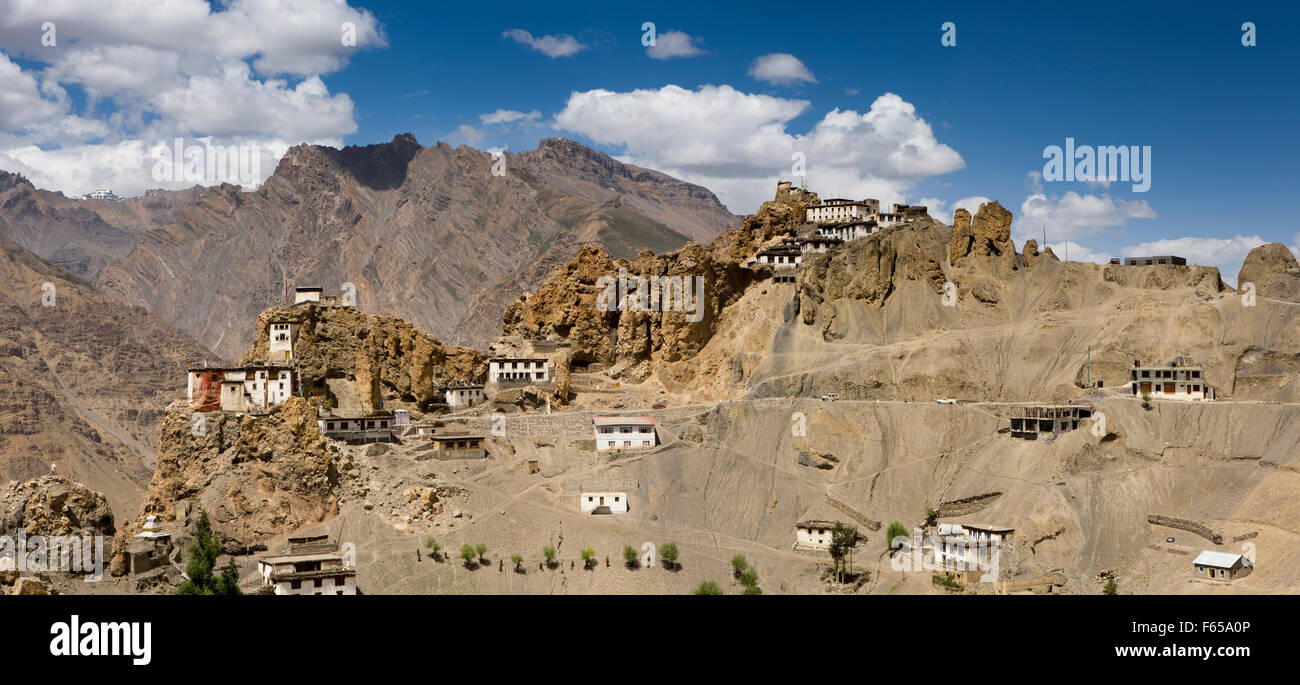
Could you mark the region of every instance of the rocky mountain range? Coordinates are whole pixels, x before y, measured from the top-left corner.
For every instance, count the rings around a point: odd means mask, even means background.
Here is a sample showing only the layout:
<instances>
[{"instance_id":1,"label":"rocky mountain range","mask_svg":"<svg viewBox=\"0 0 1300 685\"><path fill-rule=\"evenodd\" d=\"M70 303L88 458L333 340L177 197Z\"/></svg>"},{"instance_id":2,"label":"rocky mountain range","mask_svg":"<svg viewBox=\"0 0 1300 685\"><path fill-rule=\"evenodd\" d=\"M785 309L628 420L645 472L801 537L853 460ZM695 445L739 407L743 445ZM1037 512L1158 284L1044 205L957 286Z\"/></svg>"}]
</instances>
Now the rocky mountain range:
<instances>
[{"instance_id":1,"label":"rocky mountain range","mask_svg":"<svg viewBox=\"0 0 1300 685\"><path fill-rule=\"evenodd\" d=\"M549 271L571 257L578 244L594 243L618 256L632 256L644 249L665 253L693 240L705 241L738 222L707 189L623 163L571 141L546 138L535 150L504 154L500 164L487 152L444 144L425 148L408 133L384 144L336 149L305 144L289 149L268 181L251 193L230 185L182 191L156 191L123 202L81 201L33 188L23 177L0 175L0 213L8 235L21 245L91 281L126 304L142 306L199 340L220 358L233 359L249 344L258 312L282 300L288 287L315 284L336 292L353 283L363 312L404 317L449 343L482 347L497 336L500 311L521 293L536 287Z\"/></svg>"}]
</instances>

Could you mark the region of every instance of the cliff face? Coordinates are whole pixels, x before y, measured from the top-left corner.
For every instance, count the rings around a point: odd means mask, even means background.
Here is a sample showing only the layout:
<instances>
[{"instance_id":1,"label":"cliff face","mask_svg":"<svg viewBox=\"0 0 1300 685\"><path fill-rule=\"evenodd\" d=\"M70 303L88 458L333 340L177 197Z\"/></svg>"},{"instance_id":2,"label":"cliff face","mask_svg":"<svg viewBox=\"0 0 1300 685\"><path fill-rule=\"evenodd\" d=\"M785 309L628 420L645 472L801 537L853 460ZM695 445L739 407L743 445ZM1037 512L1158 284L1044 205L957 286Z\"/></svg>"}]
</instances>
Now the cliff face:
<instances>
[{"instance_id":1,"label":"cliff face","mask_svg":"<svg viewBox=\"0 0 1300 685\"><path fill-rule=\"evenodd\" d=\"M597 246L584 245L577 256L553 272L537 291L512 303L503 314L503 335L538 340L567 340L573 360L611 364L618 373L634 379L644 378L656 363L671 363L695 357L713 336L722 310L741 296L757 276L741 265L762 246L782 236L793 236L804 214L802 205L770 202L736 228L725 232L707 248L694 243L659 257L646 250L632 259L614 259ZM675 289L680 284L688 296L678 308Z\"/></svg>"},{"instance_id":2,"label":"cliff face","mask_svg":"<svg viewBox=\"0 0 1300 685\"><path fill-rule=\"evenodd\" d=\"M298 326L294 360L302 381L304 394L309 396L331 392L331 380L351 381L361 410L379 409L384 398L414 403L423 407L442 401L438 388L454 383L481 381L486 373L483 356L475 350L442 344L437 339L402 319L367 315L351 307L304 306L275 307L265 310L258 318L256 339L240 359L240 364L267 360L270 322L292 322Z\"/></svg>"},{"instance_id":3,"label":"cliff face","mask_svg":"<svg viewBox=\"0 0 1300 685\"><path fill-rule=\"evenodd\" d=\"M497 337L501 310L526 289L536 287L552 269L572 257L576 244L596 243L615 256L632 257L644 248L661 252L681 247L692 236L711 237L734 220L708 190L619 162L569 141L548 140L533 151L506 156L496 175L490 154L466 147L422 146L408 133L381 145L336 149L302 144L287 151L273 175L253 193L227 185L207 189L194 203L177 211L173 222L133 236L131 251L104 267L96 282L125 302L142 305L208 345L219 357L234 358L248 344L257 312L282 298L286 285L318 285L335 292L352 282L363 312L404 317L445 341L482 347Z\"/></svg>"},{"instance_id":4,"label":"cliff face","mask_svg":"<svg viewBox=\"0 0 1300 685\"><path fill-rule=\"evenodd\" d=\"M293 397L264 415L203 414L204 422L197 430L191 415L182 405L169 408L162 426L157 465L138 516L125 527L128 535L138 532L150 510L159 513L162 521L171 521L177 501L193 499L208 513L214 530L228 546L255 545L267 539L337 515L338 455L323 439L317 427L315 409L300 397ZM115 545L115 555L122 549Z\"/></svg>"},{"instance_id":5,"label":"cliff face","mask_svg":"<svg viewBox=\"0 0 1300 685\"><path fill-rule=\"evenodd\" d=\"M1239 271L1237 285L1239 289L1245 288L1244 283L1254 283L1257 296L1300 302L1300 264L1288 248L1281 243L1270 243L1252 249Z\"/></svg>"}]
</instances>

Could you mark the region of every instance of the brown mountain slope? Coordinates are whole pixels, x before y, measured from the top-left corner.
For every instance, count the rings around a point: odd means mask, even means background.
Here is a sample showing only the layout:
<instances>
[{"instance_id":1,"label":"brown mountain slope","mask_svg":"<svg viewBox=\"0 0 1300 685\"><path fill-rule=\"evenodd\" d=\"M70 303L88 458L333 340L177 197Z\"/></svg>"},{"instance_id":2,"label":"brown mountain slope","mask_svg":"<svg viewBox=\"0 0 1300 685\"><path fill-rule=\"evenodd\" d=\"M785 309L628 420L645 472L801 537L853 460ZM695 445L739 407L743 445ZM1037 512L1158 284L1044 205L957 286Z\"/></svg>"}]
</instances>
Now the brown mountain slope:
<instances>
[{"instance_id":1,"label":"brown mountain slope","mask_svg":"<svg viewBox=\"0 0 1300 685\"><path fill-rule=\"evenodd\" d=\"M497 337L500 311L521 292L534 287L581 244L594 241L616 255L631 256L643 249L666 251L682 246L690 237L717 234L732 218L707 190L626 165L567 141L544 141L537 151L507 156L504 176L493 175L491 155L466 147L422 146L407 133L387 144L337 149L303 145L286 152L274 174L255 192L243 192L230 185L212 188L192 206L181 209L175 223L141 234L132 252L105 268L96 282L125 302L139 304L183 329L224 357L236 357L252 340L257 313L281 297L286 284L312 284L336 291L345 283L355 283L360 308L367 313L400 316L449 343L482 346Z\"/></svg>"},{"instance_id":2,"label":"brown mountain slope","mask_svg":"<svg viewBox=\"0 0 1300 685\"><path fill-rule=\"evenodd\" d=\"M0 170L0 225L4 226L5 233L22 247L79 276L93 281L106 264L129 253L138 235L146 231L173 221L180 208L192 204L206 191L198 187L180 191L151 190L142 196L117 202L96 200L88 201L69 198L60 193L37 189L25 177Z\"/></svg>"},{"instance_id":3,"label":"brown mountain slope","mask_svg":"<svg viewBox=\"0 0 1300 685\"><path fill-rule=\"evenodd\" d=\"M182 333L137 308L123 306L75 276L31 254L6 237L0 238L0 480L26 480L48 472L52 462L59 473L107 494L115 511L134 511L152 466L164 406L183 392L186 364L202 359L208 353Z\"/></svg>"}]
</instances>

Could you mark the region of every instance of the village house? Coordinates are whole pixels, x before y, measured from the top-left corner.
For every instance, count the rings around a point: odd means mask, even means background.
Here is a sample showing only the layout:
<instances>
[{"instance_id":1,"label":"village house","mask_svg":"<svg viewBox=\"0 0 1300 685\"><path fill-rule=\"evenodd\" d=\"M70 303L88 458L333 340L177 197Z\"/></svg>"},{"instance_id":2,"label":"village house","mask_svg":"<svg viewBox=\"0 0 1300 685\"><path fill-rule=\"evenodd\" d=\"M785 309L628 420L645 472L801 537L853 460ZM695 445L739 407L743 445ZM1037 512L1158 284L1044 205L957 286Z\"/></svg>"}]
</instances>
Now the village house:
<instances>
[{"instance_id":1,"label":"village house","mask_svg":"<svg viewBox=\"0 0 1300 685\"><path fill-rule=\"evenodd\" d=\"M325 295L321 286L300 286L294 288L294 298L293 302L294 306L304 303L327 306L355 306L355 303L346 299L340 295Z\"/></svg>"},{"instance_id":2,"label":"village house","mask_svg":"<svg viewBox=\"0 0 1300 685\"><path fill-rule=\"evenodd\" d=\"M485 436L479 435L457 434L433 434L431 438L433 448L432 453L434 457L440 460L459 459L481 459L487 456L485 445Z\"/></svg>"},{"instance_id":3,"label":"village house","mask_svg":"<svg viewBox=\"0 0 1300 685\"><path fill-rule=\"evenodd\" d=\"M806 222L821 224L866 220L873 218L879 213L879 201L872 199L857 201L839 198L826 199L819 204L806 208Z\"/></svg>"},{"instance_id":4,"label":"village house","mask_svg":"<svg viewBox=\"0 0 1300 685\"><path fill-rule=\"evenodd\" d=\"M254 365L239 367L216 367L198 366L187 368L187 398L192 412L213 412L218 411L241 412L265 411L282 403L294 394L293 367L272 363L264 365Z\"/></svg>"},{"instance_id":5,"label":"village house","mask_svg":"<svg viewBox=\"0 0 1300 685\"><path fill-rule=\"evenodd\" d=\"M796 523L796 539L793 548L801 550L824 551L828 550L832 541L833 528L837 525L835 521L820 519L812 519ZM856 529L849 527L854 531L856 536Z\"/></svg>"},{"instance_id":6,"label":"village house","mask_svg":"<svg viewBox=\"0 0 1300 685\"><path fill-rule=\"evenodd\" d=\"M270 325L268 340L268 357L273 360L293 360L293 351L298 331L298 323L290 321L272 321Z\"/></svg>"},{"instance_id":7,"label":"village house","mask_svg":"<svg viewBox=\"0 0 1300 685\"><path fill-rule=\"evenodd\" d=\"M1180 400L1214 400L1216 396L1214 389L1205 382L1204 368L1186 356L1178 356L1166 366L1143 366L1140 360L1135 360L1131 369L1130 384L1133 396L1142 396L1149 395L1154 398Z\"/></svg>"},{"instance_id":8,"label":"village house","mask_svg":"<svg viewBox=\"0 0 1300 685\"><path fill-rule=\"evenodd\" d=\"M820 234L814 236L802 237L796 241L800 248L802 255L806 257L810 254L822 254L843 244L844 241L840 238L827 235L824 235Z\"/></svg>"},{"instance_id":9,"label":"village house","mask_svg":"<svg viewBox=\"0 0 1300 685\"><path fill-rule=\"evenodd\" d=\"M488 383L495 386L518 384L543 383L552 381L552 365L550 361L544 358L495 358L489 360L489 374Z\"/></svg>"},{"instance_id":10,"label":"village house","mask_svg":"<svg viewBox=\"0 0 1300 685\"><path fill-rule=\"evenodd\" d=\"M794 240L788 239L779 244L760 249L751 264L764 264L769 265L776 269L794 269L800 264L802 253L799 247Z\"/></svg>"},{"instance_id":11,"label":"village house","mask_svg":"<svg viewBox=\"0 0 1300 685\"><path fill-rule=\"evenodd\" d=\"M338 550L338 545L329 541L328 534L289 538L287 553L258 559L258 568L265 587L272 587L275 595L353 595L357 594L355 582L356 571L347 555Z\"/></svg>"},{"instance_id":12,"label":"village house","mask_svg":"<svg viewBox=\"0 0 1300 685\"><path fill-rule=\"evenodd\" d=\"M1014 534L1015 529L983 524L939 524L937 531L937 544L923 546L923 551L931 553L938 568L953 573L969 572L969 575L955 576L963 582L971 582L995 564L1001 544Z\"/></svg>"},{"instance_id":13,"label":"village house","mask_svg":"<svg viewBox=\"0 0 1300 685\"><path fill-rule=\"evenodd\" d=\"M317 424L323 436L351 443L360 442L388 441L392 439L392 428L396 423L392 413L377 413L372 415L358 416L342 416L326 415L318 416Z\"/></svg>"},{"instance_id":14,"label":"village house","mask_svg":"<svg viewBox=\"0 0 1300 685\"><path fill-rule=\"evenodd\" d=\"M1092 405L1010 405L1010 433L1012 437L1033 440L1042 437L1049 440L1064 432L1077 429L1081 420L1091 417Z\"/></svg>"},{"instance_id":15,"label":"village house","mask_svg":"<svg viewBox=\"0 0 1300 685\"><path fill-rule=\"evenodd\" d=\"M446 404L455 409L471 407L486 401L483 385L458 385L446 388L444 392Z\"/></svg>"},{"instance_id":16,"label":"village house","mask_svg":"<svg viewBox=\"0 0 1300 685\"><path fill-rule=\"evenodd\" d=\"M818 228L817 233L822 238L835 240L844 243L878 233L882 230L880 225L874 220L864 220L844 222L836 224L825 225Z\"/></svg>"},{"instance_id":17,"label":"village house","mask_svg":"<svg viewBox=\"0 0 1300 685\"><path fill-rule=\"evenodd\" d=\"M580 504L581 512L594 515L603 514L622 514L628 512L628 498L626 492L592 492L580 494Z\"/></svg>"},{"instance_id":18,"label":"village house","mask_svg":"<svg viewBox=\"0 0 1300 685\"><path fill-rule=\"evenodd\" d=\"M1203 550L1194 560L1195 577L1229 582L1235 579L1249 574L1255 565L1241 554Z\"/></svg>"},{"instance_id":19,"label":"village house","mask_svg":"<svg viewBox=\"0 0 1300 685\"><path fill-rule=\"evenodd\" d=\"M1187 265L1186 259L1182 257L1169 255L1163 256L1129 257L1124 259L1124 266L1172 265Z\"/></svg>"},{"instance_id":20,"label":"village house","mask_svg":"<svg viewBox=\"0 0 1300 685\"><path fill-rule=\"evenodd\" d=\"M654 447L657 443L654 417L632 417L620 416L602 417L598 416L593 418L596 440L596 450L603 451L626 449L640 449Z\"/></svg>"}]
</instances>

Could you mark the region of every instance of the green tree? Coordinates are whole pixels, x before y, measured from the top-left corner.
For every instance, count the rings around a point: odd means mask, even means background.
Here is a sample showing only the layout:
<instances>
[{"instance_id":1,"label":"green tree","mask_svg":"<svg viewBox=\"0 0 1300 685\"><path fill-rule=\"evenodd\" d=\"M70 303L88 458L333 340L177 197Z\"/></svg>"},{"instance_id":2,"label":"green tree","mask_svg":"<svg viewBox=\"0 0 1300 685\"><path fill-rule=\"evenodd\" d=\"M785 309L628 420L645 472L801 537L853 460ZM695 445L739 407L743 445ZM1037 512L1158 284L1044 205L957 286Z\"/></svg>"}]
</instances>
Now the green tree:
<instances>
[{"instance_id":1,"label":"green tree","mask_svg":"<svg viewBox=\"0 0 1300 685\"><path fill-rule=\"evenodd\" d=\"M516 553L511 556L511 560L514 566L514 570L517 572L522 572L522 564L523 558L520 554Z\"/></svg>"},{"instance_id":2,"label":"green tree","mask_svg":"<svg viewBox=\"0 0 1300 685\"><path fill-rule=\"evenodd\" d=\"M596 565L595 553L592 547L588 546L581 550L581 557L584 562L584 569L589 570Z\"/></svg>"},{"instance_id":3,"label":"green tree","mask_svg":"<svg viewBox=\"0 0 1300 685\"><path fill-rule=\"evenodd\" d=\"M476 557L476 552L474 547L466 543L461 546L460 555L462 557L467 568L472 566Z\"/></svg>"},{"instance_id":4,"label":"green tree","mask_svg":"<svg viewBox=\"0 0 1300 685\"><path fill-rule=\"evenodd\" d=\"M1103 594L1108 595L1117 595L1118 589L1118 585L1116 579L1112 577L1106 583L1103 590Z\"/></svg>"},{"instance_id":5,"label":"green tree","mask_svg":"<svg viewBox=\"0 0 1300 685\"><path fill-rule=\"evenodd\" d=\"M895 540L900 537L909 537L909 534L905 526L899 522L895 521L888 526L886 537L887 549L896 549Z\"/></svg>"},{"instance_id":6,"label":"green tree","mask_svg":"<svg viewBox=\"0 0 1300 685\"><path fill-rule=\"evenodd\" d=\"M440 552L442 548L439 542L434 537L428 536L425 542L425 547L429 549L432 557L436 560L440 560Z\"/></svg>"},{"instance_id":7,"label":"green tree","mask_svg":"<svg viewBox=\"0 0 1300 685\"><path fill-rule=\"evenodd\" d=\"M554 568L556 557L556 550L554 546L548 545L543 547L543 554L546 560L546 565L551 568Z\"/></svg>"},{"instance_id":8,"label":"green tree","mask_svg":"<svg viewBox=\"0 0 1300 685\"><path fill-rule=\"evenodd\" d=\"M740 574L739 581L745 589L743 594L750 595L762 594L758 586L759 581L757 569L750 565Z\"/></svg>"},{"instance_id":9,"label":"green tree","mask_svg":"<svg viewBox=\"0 0 1300 685\"><path fill-rule=\"evenodd\" d=\"M677 562L679 555L679 550L675 542L666 542L659 549L659 556L666 562L665 566L672 570L678 569Z\"/></svg>"},{"instance_id":10,"label":"green tree","mask_svg":"<svg viewBox=\"0 0 1300 685\"><path fill-rule=\"evenodd\" d=\"M696 595L722 595L723 593L722 589L715 581L706 580L701 582L693 592Z\"/></svg>"},{"instance_id":11,"label":"green tree","mask_svg":"<svg viewBox=\"0 0 1300 685\"><path fill-rule=\"evenodd\" d=\"M187 550L188 560L185 571L187 578L174 592L179 595L239 595L243 593L238 586L238 572L232 558L220 576L214 575L213 570L217 559L223 551L220 542L213 532L206 512L201 512L196 528L196 533Z\"/></svg>"},{"instance_id":12,"label":"green tree","mask_svg":"<svg viewBox=\"0 0 1300 685\"><path fill-rule=\"evenodd\" d=\"M857 536L855 530L836 521L832 530L832 537L828 550L833 560L835 570L838 581L843 582L843 574L846 569L848 559L855 544Z\"/></svg>"},{"instance_id":13,"label":"green tree","mask_svg":"<svg viewBox=\"0 0 1300 685\"><path fill-rule=\"evenodd\" d=\"M639 566L639 555L636 549L630 545L624 545L623 552L625 563L628 568L634 569Z\"/></svg>"},{"instance_id":14,"label":"green tree","mask_svg":"<svg viewBox=\"0 0 1300 685\"><path fill-rule=\"evenodd\" d=\"M479 562L482 564L486 563L484 556L487 550L487 545L483 543L478 543L475 548L475 550L479 558Z\"/></svg>"},{"instance_id":15,"label":"green tree","mask_svg":"<svg viewBox=\"0 0 1300 685\"><path fill-rule=\"evenodd\" d=\"M738 578L750 567L746 558L743 554L736 554L730 561L734 577Z\"/></svg>"}]
</instances>

